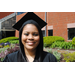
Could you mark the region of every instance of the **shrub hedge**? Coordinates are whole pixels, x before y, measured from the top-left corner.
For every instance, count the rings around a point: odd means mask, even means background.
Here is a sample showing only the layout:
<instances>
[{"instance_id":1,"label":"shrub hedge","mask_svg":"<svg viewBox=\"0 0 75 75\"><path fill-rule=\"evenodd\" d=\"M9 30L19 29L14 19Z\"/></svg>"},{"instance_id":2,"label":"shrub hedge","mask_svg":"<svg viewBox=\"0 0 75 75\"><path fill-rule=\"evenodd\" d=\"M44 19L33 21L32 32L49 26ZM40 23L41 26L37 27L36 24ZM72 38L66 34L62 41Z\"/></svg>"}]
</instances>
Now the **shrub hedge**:
<instances>
[{"instance_id":1,"label":"shrub hedge","mask_svg":"<svg viewBox=\"0 0 75 75\"><path fill-rule=\"evenodd\" d=\"M72 45L75 46L75 36L72 40Z\"/></svg>"},{"instance_id":2,"label":"shrub hedge","mask_svg":"<svg viewBox=\"0 0 75 75\"><path fill-rule=\"evenodd\" d=\"M72 42L65 42L55 41L50 47L50 48L54 48L65 49L75 49L75 47L72 46Z\"/></svg>"},{"instance_id":3,"label":"shrub hedge","mask_svg":"<svg viewBox=\"0 0 75 75\"><path fill-rule=\"evenodd\" d=\"M53 54L56 58L59 63L61 56L61 54L56 51L52 51L52 49L49 49L48 52Z\"/></svg>"},{"instance_id":4,"label":"shrub hedge","mask_svg":"<svg viewBox=\"0 0 75 75\"><path fill-rule=\"evenodd\" d=\"M10 41L11 40L18 40L20 38L16 37L6 37L8 38L4 38L0 40L0 43L5 43Z\"/></svg>"},{"instance_id":5,"label":"shrub hedge","mask_svg":"<svg viewBox=\"0 0 75 75\"><path fill-rule=\"evenodd\" d=\"M9 43L14 44L19 44L19 40L10 40Z\"/></svg>"},{"instance_id":6,"label":"shrub hedge","mask_svg":"<svg viewBox=\"0 0 75 75\"><path fill-rule=\"evenodd\" d=\"M58 41L64 41L64 38L63 38L59 36L46 36L48 37L43 37L44 46L47 47L49 47L53 42Z\"/></svg>"},{"instance_id":7,"label":"shrub hedge","mask_svg":"<svg viewBox=\"0 0 75 75\"><path fill-rule=\"evenodd\" d=\"M63 53L62 55L64 56L64 60L67 62L75 62L75 52L71 53Z\"/></svg>"}]
</instances>

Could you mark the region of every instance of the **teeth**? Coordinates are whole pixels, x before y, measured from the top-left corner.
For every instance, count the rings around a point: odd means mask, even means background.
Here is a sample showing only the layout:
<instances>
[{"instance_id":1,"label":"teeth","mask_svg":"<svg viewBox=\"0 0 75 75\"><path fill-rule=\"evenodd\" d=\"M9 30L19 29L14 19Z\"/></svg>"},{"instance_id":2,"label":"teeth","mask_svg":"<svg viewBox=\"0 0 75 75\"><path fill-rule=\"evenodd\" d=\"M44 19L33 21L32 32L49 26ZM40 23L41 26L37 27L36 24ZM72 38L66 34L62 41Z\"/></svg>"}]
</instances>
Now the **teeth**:
<instances>
[{"instance_id":1,"label":"teeth","mask_svg":"<svg viewBox=\"0 0 75 75\"><path fill-rule=\"evenodd\" d=\"M30 43L28 44L32 44L34 43Z\"/></svg>"},{"instance_id":2,"label":"teeth","mask_svg":"<svg viewBox=\"0 0 75 75\"><path fill-rule=\"evenodd\" d=\"M28 43L29 45L33 45L35 43Z\"/></svg>"}]
</instances>

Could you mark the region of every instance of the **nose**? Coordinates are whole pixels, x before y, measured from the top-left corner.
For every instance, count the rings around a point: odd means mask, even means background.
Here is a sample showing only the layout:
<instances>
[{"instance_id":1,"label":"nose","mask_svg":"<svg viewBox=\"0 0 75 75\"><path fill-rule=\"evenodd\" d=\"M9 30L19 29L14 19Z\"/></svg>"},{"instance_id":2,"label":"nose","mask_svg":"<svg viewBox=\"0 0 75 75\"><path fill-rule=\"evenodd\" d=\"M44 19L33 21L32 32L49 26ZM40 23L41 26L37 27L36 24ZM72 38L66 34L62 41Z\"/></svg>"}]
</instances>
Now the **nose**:
<instances>
[{"instance_id":1,"label":"nose","mask_svg":"<svg viewBox=\"0 0 75 75\"><path fill-rule=\"evenodd\" d=\"M31 33L28 37L28 39L32 40L33 39L33 35Z\"/></svg>"}]
</instances>

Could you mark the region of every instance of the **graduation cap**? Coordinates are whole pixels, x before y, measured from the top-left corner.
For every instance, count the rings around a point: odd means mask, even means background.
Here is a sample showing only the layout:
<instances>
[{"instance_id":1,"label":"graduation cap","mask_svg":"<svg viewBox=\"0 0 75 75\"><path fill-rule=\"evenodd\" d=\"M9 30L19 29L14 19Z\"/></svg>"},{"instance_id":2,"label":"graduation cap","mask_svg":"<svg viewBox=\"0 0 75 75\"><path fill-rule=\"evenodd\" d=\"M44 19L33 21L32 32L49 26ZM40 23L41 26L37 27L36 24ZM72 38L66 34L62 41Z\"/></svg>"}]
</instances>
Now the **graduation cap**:
<instances>
[{"instance_id":1,"label":"graduation cap","mask_svg":"<svg viewBox=\"0 0 75 75\"><path fill-rule=\"evenodd\" d=\"M45 25L46 25L48 24L44 21L42 19L32 12L29 12L21 18L14 26L13 24L13 28L17 29L19 31L23 24L24 23L29 20L33 20L37 22L42 29Z\"/></svg>"}]
</instances>

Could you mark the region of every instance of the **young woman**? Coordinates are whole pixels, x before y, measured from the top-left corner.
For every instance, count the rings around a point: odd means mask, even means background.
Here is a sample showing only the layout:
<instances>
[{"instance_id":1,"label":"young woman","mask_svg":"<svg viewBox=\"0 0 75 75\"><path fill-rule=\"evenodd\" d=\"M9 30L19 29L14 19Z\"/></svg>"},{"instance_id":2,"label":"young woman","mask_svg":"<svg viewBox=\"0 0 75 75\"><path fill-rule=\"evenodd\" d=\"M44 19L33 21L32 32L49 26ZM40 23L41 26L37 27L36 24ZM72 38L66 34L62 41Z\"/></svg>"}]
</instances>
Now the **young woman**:
<instances>
[{"instance_id":1,"label":"young woman","mask_svg":"<svg viewBox=\"0 0 75 75\"><path fill-rule=\"evenodd\" d=\"M42 33L41 28L45 26L47 23L45 22L41 19L35 14L31 12L28 13L18 22L13 26L15 29L19 30L19 36L20 50L19 50L16 52L9 54L5 57L4 62L56 62L57 61L55 57L55 56L50 53L43 51L43 37Z\"/></svg>"}]
</instances>

